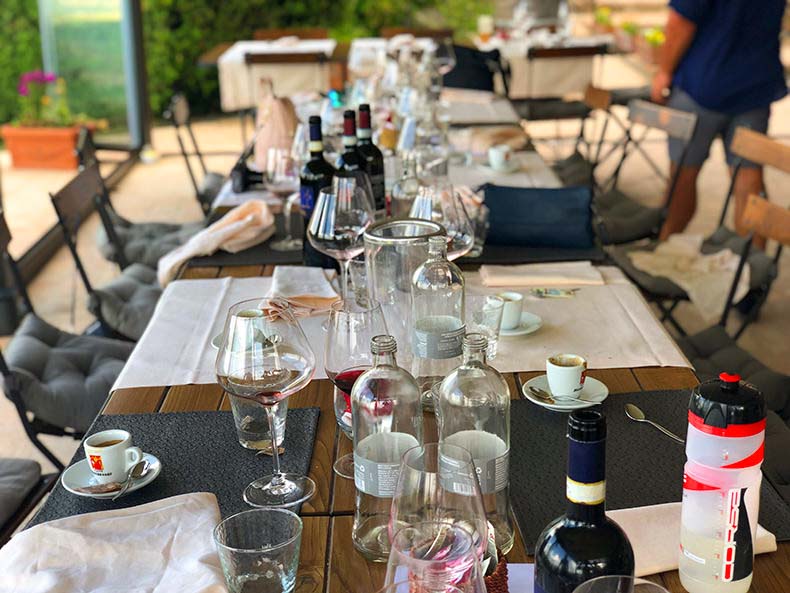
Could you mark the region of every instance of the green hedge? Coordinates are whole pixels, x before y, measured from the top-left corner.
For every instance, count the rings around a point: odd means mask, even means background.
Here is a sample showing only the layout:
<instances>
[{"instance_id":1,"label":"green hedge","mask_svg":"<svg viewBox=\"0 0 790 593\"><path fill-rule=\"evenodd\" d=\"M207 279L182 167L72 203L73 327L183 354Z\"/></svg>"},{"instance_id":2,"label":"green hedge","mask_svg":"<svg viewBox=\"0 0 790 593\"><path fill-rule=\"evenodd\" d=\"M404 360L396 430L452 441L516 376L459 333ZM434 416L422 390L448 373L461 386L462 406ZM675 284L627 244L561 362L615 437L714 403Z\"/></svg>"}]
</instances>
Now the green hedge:
<instances>
[{"instance_id":1,"label":"green hedge","mask_svg":"<svg viewBox=\"0 0 790 593\"><path fill-rule=\"evenodd\" d=\"M19 101L17 93L17 87L20 74L27 71L41 68L41 51L39 35L37 0L0 0L0 30L4 39L0 43L0 122L5 122L15 118L19 109Z\"/></svg>"}]
</instances>

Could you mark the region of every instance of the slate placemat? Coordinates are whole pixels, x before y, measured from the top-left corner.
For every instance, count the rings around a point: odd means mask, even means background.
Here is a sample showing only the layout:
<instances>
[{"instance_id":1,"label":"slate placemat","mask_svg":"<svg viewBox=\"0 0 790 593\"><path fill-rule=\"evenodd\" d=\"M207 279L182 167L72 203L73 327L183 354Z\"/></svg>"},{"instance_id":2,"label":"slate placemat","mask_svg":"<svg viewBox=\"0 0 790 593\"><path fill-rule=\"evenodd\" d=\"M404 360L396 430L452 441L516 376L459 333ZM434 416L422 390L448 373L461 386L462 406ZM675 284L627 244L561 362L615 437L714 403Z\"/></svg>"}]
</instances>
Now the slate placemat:
<instances>
[{"instance_id":1,"label":"slate placemat","mask_svg":"<svg viewBox=\"0 0 790 593\"><path fill-rule=\"evenodd\" d=\"M187 267L239 266L252 265L298 265L302 263L302 250L290 251L278 251L271 249L271 243L285 236L283 215L278 213L275 217L275 234L265 242L236 253L230 253L222 249L211 255L193 258L187 263Z\"/></svg>"},{"instance_id":2,"label":"slate placemat","mask_svg":"<svg viewBox=\"0 0 790 593\"><path fill-rule=\"evenodd\" d=\"M620 509L681 501L682 497L682 480L686 449L647 424L631 421L625 415L624 404L630 402L639 406L647 416L682 437L686 434L689 390L611 394L601 406L607 418L607 509ZM538 537L548 523L565 512L565 486L567 455L566 431L568 414L549 411L528 401L512 401L511 412L510 492L514 510L528 552L532 553ZM790 540L790 509L767 480L763 478L759 522L781 541Z\"/></svg>"},{"instance_id":3,"label":"slate placemat","mask_svg":"<svg viewBox=\"0 0 790 593\"><path fill-rule=\"evenodd\" d=\"M602 262L607 258L602 249L595 247L587 249L549 248L539 248L522 246L492 245L486 244L482 253L478 258L462 257L454 263L465 268L482 265L511 265L565 261L583 261Z\"/></svg>"},{"instance_id":4,"label":"slate placemat","mask_svg":"<svg viewBox=\"0 0 790 593\"><path fill-rule=\"evenodd\" d=\"M182 412L173 413L99 416L90 429L90 434L108 429L118 428L130 431L135 445L156 456L162 463L162 470L158 477L148 485L114 502L106 499L100 500L77 496L65 490L59 481L46 502L28 526L59 518L90 512L134 506L185 493L209 491L217 495L222 517L249 509L242 497L243 490L250 482L271 472L272 458L241 447L238 441L231 412ZM285 454L280 458L283 471L305 474L309 471L320 408L293 408L288 410L285 443ZM81 445L69 465L85 458Z\"/></svg>"}]
</instances>

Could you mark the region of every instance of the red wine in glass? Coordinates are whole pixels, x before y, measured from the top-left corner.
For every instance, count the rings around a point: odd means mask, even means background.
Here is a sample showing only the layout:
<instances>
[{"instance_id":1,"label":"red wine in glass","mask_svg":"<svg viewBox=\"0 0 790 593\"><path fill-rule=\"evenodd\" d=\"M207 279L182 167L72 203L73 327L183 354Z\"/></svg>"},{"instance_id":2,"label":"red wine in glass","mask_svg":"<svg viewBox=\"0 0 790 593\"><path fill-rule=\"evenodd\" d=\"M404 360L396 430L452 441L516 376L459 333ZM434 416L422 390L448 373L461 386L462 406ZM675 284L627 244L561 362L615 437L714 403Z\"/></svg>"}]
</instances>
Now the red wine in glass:
<instances>
[{"instance_id":1,"label":"red wine in glass","mask_svg":"<svg viewBox=\"0 0 790 593\"><path fill-rule=\"evenodd\" d=\"M327 376L336 387L339 394L336 394L334 405L337 424L350 439L352 435L352 423L351 392L356 381L369 367L365 366L346 369L337 373L327 370ZM335 472L346 478L353 479L354 473L353 454L348 454L338 459L334 465Z\"/></svg>"},{"instance_id":2,"label":"red wine in glass","mask_svg":"<svg viewBox=\"0 0 790 593\"><path fill-rule=\"evenodd\" d=\"M337 388L350 398L350 394L356 381L369 367L365 367L361 368L354 368L341 371L336 374L332 372L326 372L329 378Z\"/></svg>"}]
</instances>

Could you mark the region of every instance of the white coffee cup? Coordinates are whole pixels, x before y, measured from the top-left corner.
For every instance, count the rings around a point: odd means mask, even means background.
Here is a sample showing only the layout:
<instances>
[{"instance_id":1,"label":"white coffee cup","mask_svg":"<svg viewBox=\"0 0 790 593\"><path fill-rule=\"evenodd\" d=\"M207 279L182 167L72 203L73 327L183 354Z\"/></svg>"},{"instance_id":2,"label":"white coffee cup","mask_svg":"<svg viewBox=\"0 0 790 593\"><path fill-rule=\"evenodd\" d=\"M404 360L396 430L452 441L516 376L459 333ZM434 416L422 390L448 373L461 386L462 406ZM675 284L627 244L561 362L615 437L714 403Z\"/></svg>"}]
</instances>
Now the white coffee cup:
<instances>
[{"instance_id":1,"label":"white coffee cup","mask_svg":"<svg viewBox=\"0 0 790 593\"><path fill-rule=\"evenodd\" d=\"M516 292L509 291L498 294L504 301L504 305L501 324L501 329L510 330L517 328L521 325L521 321L523 305L523 294Z\"/></svg>"},{"instance_id":2,"label":"white coffee cup","mask_svg":"<svg viewBox=\"0 0 790 593\"><path fill-rule=\"evenodd\" d=\"M549 387L551 393L553 397L576 396L583 388L587 370L587 362L583 357L572 354L558 354L547 359L546 364L546 370Z\"/></svg>"},{"instance_id":3,"label":"white coffee cup","mask_svg":"<svg viewBox=\"0 0 790 593\"><path fill-rule=\"evenodd\" d=\"M493 146L488 149L488 154L489 164L491 168L497 171L507 171L511 168L513 152L512 148L509 145L501 144Z\"/></svg>"},{"instance_id":4,"label":"white coffee cup","mask_svg":"<svg viewBox=\"0 0 790 593\"><path fill-rule=\"evenodd\" d=\"M123 430L114 429L100 432L92 435L85 440L84 448L89 467L99 483L122 482L126 479L129 470L143 458L142 449L132 446L132 439L130 433Z\"/></svg>"}]
</instances>

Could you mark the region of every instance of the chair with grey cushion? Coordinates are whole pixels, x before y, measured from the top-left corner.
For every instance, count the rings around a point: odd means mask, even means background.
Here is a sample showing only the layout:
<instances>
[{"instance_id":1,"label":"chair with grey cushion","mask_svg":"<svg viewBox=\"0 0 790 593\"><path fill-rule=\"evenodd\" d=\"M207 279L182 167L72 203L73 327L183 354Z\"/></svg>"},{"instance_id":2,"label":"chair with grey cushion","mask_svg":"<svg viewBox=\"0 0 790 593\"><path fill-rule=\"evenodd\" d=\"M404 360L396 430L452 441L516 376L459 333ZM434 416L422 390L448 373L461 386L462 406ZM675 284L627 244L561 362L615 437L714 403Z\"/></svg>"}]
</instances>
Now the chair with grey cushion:
<instances>
[{"instance_id":1,"label":"chair with grey cushion","mask_svg":"<svg viewBox=\"0 0 790 593\"><path fill-rule=\"evenodd\" d=\"M174 127L179 147L185 161L190 180L195 191L196 198L204 213L208 214L212 204L225 181L225 176L219 173L208 171L191 127L190 110L186 97L179 93L172 98L168 108L163 115ZM192 156L196 157L203 176L199 184L190 159ZM182 130L186 131L194 152L190 154L187 149L186 144L182 135Z\"/></svg>"},{"instance_id":2,"label":"chair with grey cushion","mask_svg":"<svg viewBox=\"0 0 790 593\"><path fill-rule=\"evenodd\" d=\"M155 268L162 256L185 243L190 238L205 227L205 219L192 223L178 224L156 222L134 223L124 218L116 211L111 201L105 184L98 206L102 219L102 225L97 232L97 244L105 259L117 263L122 269L133 263L140 263ZM84 169L99 162L96 153L96 149L89 130L83 126L78 137L77 151L80 168Z\"/></svg>"},{"instance_id":3,"label":"chair with grey cushion","mask_svg":"<svg viewBox=\"0 0 790 593\"><path fill-rule=\"evenodd\" d=\"M89 296L88 309L95 316L106 335L133 340L138 340L149 322L162 291L157 281L155 269L139 263L132 264L122 270L120 275L103 286L96 288L92 285L76 247L77 232L84 220L97 205L101 209L103 185L97 165L93 164L84 169L64 187L51 197L66 244L73 257L80 277Z\"/></svg>"},{"instance_id":4,"label":"chair with grey cushion","mask_svg":"<svg viewBox=\"0 0 790 593\"><path fill-rule=\"evenodd\" d=\"M0 249L15 284L25 316L0 357L0 369L5 394L15 406L26 433L36 447L61 470L64 466L41 442L37 436L44 434L81 438L102 407L111 388L133 348L130 342L94 336L77 335L62 331L36 316L15 261L8 253L10 234L4 218L0 212Z\"/></svg>"},{"instance_id":5,"label":"chair with grey cushion","mask_svg":"<svg viewBox=\"0 0 790 593\"><path fill-rule=\"evenodd\" d=\"M42 475L40 465L34 460L10 458L0 458L0 548L6 543L43 498L52 488L58 480L58 473Z\"/></svg>"},{"instance_id":6,"label":"chair with grey cushion","mask_svg":"<svg viewBox=\"0 0 790 593\"><path fill-rule=\"evenodd\" d=\"M749 265L750 279L749 293L736 305L743 314L743 321L735 334L736 340L747 326L757 318L762 307L778 274L779 264L783 246L780 241L772 255L766 251L752 247L748 239L726 225L728 208L731 201L736 177L745 159L790 173L790 147L746 128L737 128L730 148L737 157L731 181L719 221L720 227L703 242L701 252L709 254L728 248L737 254L745 254ZM653 242L648 245L629 245L616 247L610 250L610 256L632 281L638 285L650 300L656 303L663 313L662 321L668 321L683 336L684 330L671 314L680 302L688 300L688 296L682 288L665 277L653 276L636 268L631 261L630 254L638 250L654 250L658 243Z\"/></svg>"}]
</instances>

